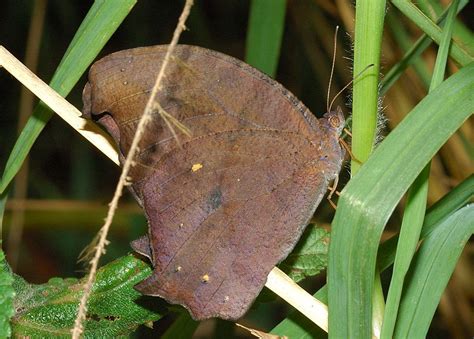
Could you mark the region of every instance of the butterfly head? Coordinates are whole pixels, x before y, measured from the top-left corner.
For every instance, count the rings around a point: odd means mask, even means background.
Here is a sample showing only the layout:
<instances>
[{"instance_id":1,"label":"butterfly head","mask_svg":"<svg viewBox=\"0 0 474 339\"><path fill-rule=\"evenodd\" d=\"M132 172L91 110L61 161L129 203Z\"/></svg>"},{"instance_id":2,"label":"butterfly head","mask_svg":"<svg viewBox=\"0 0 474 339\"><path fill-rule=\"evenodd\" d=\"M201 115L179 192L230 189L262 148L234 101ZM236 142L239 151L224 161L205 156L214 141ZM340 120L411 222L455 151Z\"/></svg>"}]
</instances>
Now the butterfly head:
<instances>
[{"instance_id":1,"label":"butterfly head","mask_svg":"<svg viewBox=\"0 0 474 339\"><path fill-rule=\"evenodd\" d=\"M340 136L345 125L345 122L344 115L341 108L337 107L335 111L331 111L327 113L324 114L323 120L323 124L325 128L331 131L334 131L335 135Z\"/></svg>"},{"instance_id":2,"label":"butterfly head","mask_svg":"<svg viewBox=\"0 0 474 339\"><path fill-rule=\"evenodd\" d=\"M318 164L323 169L328 181L334 179L340 171L345 152L339 142L340 136L345 125L345 121L343 113L340 107L337 107L337 109L324 114L323 118L319 119L323 132L323 136L320 140L319 154L318 159Z\"/></svg>"}]
</instances>

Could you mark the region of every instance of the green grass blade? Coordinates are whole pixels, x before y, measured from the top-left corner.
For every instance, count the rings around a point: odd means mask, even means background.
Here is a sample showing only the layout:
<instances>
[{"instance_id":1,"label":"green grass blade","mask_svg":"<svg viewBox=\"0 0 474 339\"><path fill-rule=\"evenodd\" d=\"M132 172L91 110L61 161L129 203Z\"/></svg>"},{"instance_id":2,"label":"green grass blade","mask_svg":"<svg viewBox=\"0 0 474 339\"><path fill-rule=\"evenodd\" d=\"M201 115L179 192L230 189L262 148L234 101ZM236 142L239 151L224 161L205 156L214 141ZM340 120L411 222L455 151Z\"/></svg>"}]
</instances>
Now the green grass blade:
<instances>
[{"instance_id":1,"label":"green grass blade","mask_svg":"<svg viewBox=\"0 0 474 339\"><path fill-rule=\"evenodd\" d=\"M444 197L433 205L425 217L424 226L422 230L422 237L427 236L433 229L433 225L434 225L461 207L472 201L474 194L474 174L471 175L454 188Z\"/></svg>"},{"instance_id":2,"label":"green grass blade","mask_svg":"<svg viewBox=\"0 0 474 339\"><path fill-rule=\"evenodd\" d=\"M281 42L283 33L286 7L286 0L252 0L250 10L246 44L246 62L262 71L272 77L275 77L279 58Z\"/></svg>"},{"instance_id":3,"label":"green grass blade","mask_svg":"<svg viewBox=\"0 0 474 339\"><path fill-rule=\"evenodd\" d=\"M474 175L467 178L431 207L425 217L422 230L421 229L420 239L422 239L429 235L434 229L435 225L448 216L471 201L474 194ZM395 258L396 248L398 241L398 236L396 235L387 240L380 245L377 261L377 265L382 271L389 267L393 263Z\"/></svg>"},{"instance_id":4,"label":"green grass blade","mask_svg":"<svg viewBox=\"0 0 474 339\"><path fill-rule=\"evenodd\" d=\"M354 65L353 76L356 77L353 86L352 137L352 150L355 158L351 163L351 176L355 176L360 167L369 157L373 149L376 137L378 110L378 95L381 48L386 2L382 1L365 0L356 2L355 34L354 47ZM329 304L329 337L339 338L343 332L339 331L339 318L338 309ZM376 311L382 311L383 294L374 294L374 303ZM338 256L342 253L332 252L332 256ZM375 313L375 318L382 318L380 314ZM381 289L375 289L374 291L381 291ZM368 65L374 66L367 69ZM372 273L372 278L376 277Z\"/></svg>"},{"instance_id":5,"label":"green grass blade","mask_svg":"<svg viewBox=\"0 0 474 339\"><path fill-rule=\"evenodd\" d=\"M404 14L410 19L422 30L431 37L430 38L439 44L442 38L442 33L441 29L422 12L416 5L409 1L405 0L392 0L393 5L395 6ZM464 66L472 62L474 59L463 46L460 46L457 42L453 41L450 52L450 56L458 63L462 66Z\"/></svg>"},{"instance_id":6,"label":"green grass blade","mask_svg":"<svg viewBox=\"0 0 474 339\"><path fill-rule=\"evenodd\" d=\"M465 245L474 231L474 205L468 205L441 222L441 225L424 240L414 260L413 266L410 271L409 281L404 292L395 330L395 338L421 338L425 337L440 299Z\"/></svg>"},{"instance_id":7,"label":"green grass blade","mask_svg":"<svg viewBox=\"0 0 474 339\"><path fill-rule=\"evenodd\" d=\"M407 273L418 243L424 219L428 193L428 181L431 167L429 163L422 171L408 192L406 207L404 212L394 265L392 277L388 294L385 313L382 327L381 338L392 338L396 320L405 277ZM459 0L453 0L447 18L442 40L439 48L432 79L429 90L430 93L443 81L446 67L454 23Z\"/></svg>"},{"instance_id":8,"label":"green grass blade","mask_svg":"<svg viewBox=\"0 0 474 339\"><path fill-rule=\"evenodd\" d=\"M296 312L292 312L288 317L271 330L271 334L277 335L281 337L285 337L293 339L301 339L322 338L327 338L327 333L325 332L307 318Z\"/></svg>"},{"instance_id":9,"label":"green grass blade","mask_svg":"<svg viewBox=\"0 0 474 339\"><path fill-rule=\"evenodd\" d=\"M183 339L188 338L192 338L193 335L199 324L199 322L192 319L188 311L182 311L177 318L173 323L160 338L165 339L173 339L178 338Z\"/></svg>"},{"instance_id":10,"label":"green grass blade","mask_svg":"<svg viewBox=\"0 0 474 339\"><path fill-rule=\"evenodd\" d=\"M386 223L402 196L424 167L444 143L462 124L472 113L474 106L472 94L474 90L474 62L449 78L420 102L411 112L387 137L379 146L353 179L348 184L341 193L333 225L329 254L328 277L330 315L329 320L330 333L336 337L371 337L371 306L377 249L381 234Z\"/></svg>"},{"instance_id":11,"label":"green grass blade","mask_svg":"<svg viewBox=\"0 0 474 339\"><path fill-rule=\"evenodd\" d=\"M366 0L364 1L358 1L356 5L356 18L354 50L354 76L356 76L369 65L372 64L375 66L366 70L360 77L355 80L353 85L352 140L352 151L355 157L362 162L366 161L372 151L375 140L377 122L378 102L378 94L380 63L381 46L385 9L385 1L374 1ZM359 161L352 161L351 166L352 175L356 174L360 166Z\"/></svg>"},{"instance_id":12,"label":"green grass blade","mask_svg":"<svg viewBox=\"0 0 474 339\"><path fill-rule=\"evenodd\" d=\"M474 175L471 175L445 195L443 198L430 207L425 216L420 238L422 239L426 237L430 234L440 225L440 221L446 218L471 201L474 194ZM323 337L324 332L305 317L298 312L293 312L284 320L272 329L271 333L282 336L287 335L291 338L318 338ZM377 260L377 265L382 272L394 262L398 236L394 236L382 244L379 248ZM322 302L327 303L327 284L313 296Z\"/></svg>"},{"instance_id":13,"label":"green grass blade","mask_svg":"<svg viewBox=\"0 0 474 339\"><path fill-rule=\"evenodd\" d=\"M3 229L5 212L6 204L8 197L9 190L5 190L4 192L0 193L0 242L3 238Z\"/></svg>"},{"instance_id":14,"label":"green grass blade","mask_svg":"<svg viewBox=\"0 0 474 339\"><path fill-rule=\"evenodd\" d=\"M390 284L390 288L387 296L386 305L381 334L381 338L392 338L402 291L406 274L416 250L420 235L426 208L428 189L428 178L430 170L430 166L426 166L410 188L407 198L396 253L393 272Z\"/></svg>"},{"instance_id":15,"label":"green grass blade","mask_svg":"<svg viewBox=\"0 0 474 339\"><path fill-rule=\"evenodd\" d=\"M96 0L79 28L50 83L51 87L64 97L68 94L111 36L119 26L135 4L137 0ZM35 109L32 116L30 117L16 142L7 162L0 185L0 193L4 191L19 170L35 141L53 114L51 110L41 102Z\"/></svg>"},{"instance_id":16,"label":"green grass blade","mask_svg":"<svg viewBox=\"0 0 474 339\"><path fill-rule=\"evenodd\" d=\"M388 90L396 81L400 77L404 70L414 63L419 57L426 49L430 45L432 41L426 33L423 36L419 38L413 46L405 53L404 57L387 72L384 77L381 83L381 89L380 94L384 96ZM439 24L443 23L445 19L449 9L446 9L440 16L437 21L438 25ZM462 0L459 5L458 9L458 13L470 2L467 0Z\"/></svg>"},{"instance_id":17,"label":"green grass blade","mask_svg":"<svg viewBox=\"0 0 474 339\"><path fill-rule=\"evenodd\" d=\"M459 4L459 0L453 0L450 7L440 43L436 60L432 79L429 90L431 92L435 88L439 86L442 82L444 80L449 51L451 47L452 35L457 9Z\"/></svg>"},{"instance_id":18,"label":"green grass blade","mask_svg":"<svg viewBox=\"0 0 474 339\"><path fill-rule=\"evenodd\" d=\"M459 43L467 49L471 55L474 53L474 35L468 27L460 20L455 20L453 30L453 35ZM443 12L444 8L443 7L444 4L438 0L420 0L416 2L418 7L428 16L431 17L434 15L438 15ZM465 3L469 1L467 0L461 1L461 6Z\"/></svg>"}]
</instances>

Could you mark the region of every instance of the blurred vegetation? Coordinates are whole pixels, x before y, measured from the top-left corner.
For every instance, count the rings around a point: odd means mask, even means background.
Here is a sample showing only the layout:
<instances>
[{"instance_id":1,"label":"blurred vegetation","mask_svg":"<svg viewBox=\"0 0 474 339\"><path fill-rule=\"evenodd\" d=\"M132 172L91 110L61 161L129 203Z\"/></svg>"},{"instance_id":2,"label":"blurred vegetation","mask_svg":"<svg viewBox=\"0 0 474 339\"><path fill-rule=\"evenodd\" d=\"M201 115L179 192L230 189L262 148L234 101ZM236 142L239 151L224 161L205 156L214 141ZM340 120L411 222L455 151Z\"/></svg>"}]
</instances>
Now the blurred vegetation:
<instances>
[{"instance_id":1,"label":"blurred vegetation","mask_svg":"<svg viewBox=\"0 0 474 339\"><path fill-rule=\"evenodd\" d=\"M57 116L53 116L31 150L26 175L18 176L15 186L25 186L25 196L18 196L11 189L3 223L3 244L8 260L12 251L19 254L17 263L12 262L13 270L31 283L44 283L52 277L83 277L83 270L76 262L78 254L90 241L101 225L119 173L118 168L86 142ZM279 59L275 78L291 91L317 115L324 114L333 48L334 26L341 25L332 91L336 92L350 81L354 9L352 1L288 0ZM0 16L1 44L21 60L26 61L39 77L48 83L93 1L31 0L3 0ZM246 55L246 43L250 1L234 0L196 0L181 43L192 44L220 51L243 60ZM100 53L99 57L123 49L169 42L184 1L145 1L141 0L134 8ZM474 249L469 242L444 295L429 334L435 337L465 337L474 334L469 315L472 310L473 291L469 279L469 256ZM466 123L446 144L432 162L427 205L433 204L473 172L472 124ZM380 139L402 119L427 93L437 50L436 45L431 45L386 93L380 108L387 120L386 127L379 132ZM6 72L0 71L0 114L0 164L3 169L20 130L31 112L31 104L27 105L28 98L21 95L21 86ZM389 7L383 39L381 73L386 74L402 57L421 34L420 30L394 7ZM146 220L129 194L124 198L113 225L104 263L130 252L129 242L146 232ZM253 308L243 321L246 325L268 331L286 316L289 307L282 303L260 304ZM237 331L232 324L222 321L210 321L200 324L195 337L223 336L235 332L237 336L246 336L245 332ZM466 43L465 48L472 53L474 47L468 8L461 12L453 35ZM17 221L24 227L18 248L9 248L8 243L15 210L24 210ZM449 1L423 1L420 7L429 17L438 17ZM152 330L141 328L137 335L152 336L163 332L173 322L173 316L167 316ZM81 93L86 80L84 76L67 98L78 108L82 108ZM329 222L333 213L329 205L319 207L315 220L322 225ZM384 239L396 231L402 216L397 210L384 234ZM313 292L325 283L324 276L303 281L306 288ZM350 112L351 97L349 89L335 102ZM37 54L33 44L26 55L28 39L39 42ZM458 66L450 60L447 73L454 73ZM37 24L44 14L44 23L29 33L30 27ZM385 287L391 276L387 273L381 276ZM20 118L21 105L26 106L26 117ZM347 180L348 174L344 172L341 181ZM28 38L35 32L37 37Z\"/></svg>"}]
</instances>

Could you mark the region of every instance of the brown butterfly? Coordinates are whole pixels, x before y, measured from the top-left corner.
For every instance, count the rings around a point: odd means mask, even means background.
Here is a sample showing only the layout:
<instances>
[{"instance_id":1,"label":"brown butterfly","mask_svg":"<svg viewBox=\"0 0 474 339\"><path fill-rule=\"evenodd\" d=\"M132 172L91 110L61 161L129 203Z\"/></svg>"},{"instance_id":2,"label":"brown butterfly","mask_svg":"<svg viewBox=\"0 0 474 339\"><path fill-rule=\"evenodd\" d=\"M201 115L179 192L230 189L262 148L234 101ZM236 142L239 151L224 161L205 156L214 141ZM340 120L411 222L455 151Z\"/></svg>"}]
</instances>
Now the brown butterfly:
<instances>
[{"instance_id":1,"label":"brown butterfly","mask_svg":"<svg viewBox=\"0 0 474 339\"><path fill-rule=\"evenodd\" d=\"M132 180L131 190L145 211L149 226L149 234L131 243L134 250L148 257L154 266L153 274L135 287L143 294L164 297L168 302L184 305L197 320L213 317L236 320L246 312L264 285L269 272L291 252L326 191L329 183L338 175L344 155L338 140L345 121L340 109L327 113L319 120L294 96L274 80L241 61L217 52L194 46L180 45L176 48L157 99L162 108L190 130L190 135L178 134L179 144L165 120L156 111L140 144L135 166L130 173ZM83 95L85 117L91 117L105 127L117 142L122 161L127 153L167 49L165 45L126 50L111 54L92 65Z\"/></svg>"}]
</instances>

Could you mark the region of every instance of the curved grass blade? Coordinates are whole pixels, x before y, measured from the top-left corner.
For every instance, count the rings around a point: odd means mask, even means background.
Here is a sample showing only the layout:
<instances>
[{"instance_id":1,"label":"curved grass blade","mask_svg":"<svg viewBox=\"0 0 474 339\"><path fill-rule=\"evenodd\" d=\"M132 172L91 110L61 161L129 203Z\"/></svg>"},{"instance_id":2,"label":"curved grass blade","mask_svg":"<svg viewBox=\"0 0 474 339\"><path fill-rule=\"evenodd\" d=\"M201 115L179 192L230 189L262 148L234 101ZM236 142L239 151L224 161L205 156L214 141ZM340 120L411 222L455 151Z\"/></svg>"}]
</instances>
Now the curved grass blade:
<instances>
[{"instance_id":1,"label":"curved grass blade","mask_svg":"<svg viewBox=\"0 0 474 339\"><path fill-rule=\"evenodd\" d=\"M433 232L439 226L441 221L471 201L474 194L474 175L471 175L449 192L441 199L429 208L425 217L420 238L423 239ZM284 320L272 329L271 333L282 336L286 335L292 338L302 339L311 338L322 338L327 334L298 312L293 312ZM377 266L381 272L387 269L394 261L397 243L398 241L398 236L394 236L382 244L378 249ZM322 302L327 303L327 284L313 296Z\"/></svg>"},{"instance_id":2,"label":"curved grass blade","mask_svg":"<svg viewBox=\"0 0 474 339\"><path fill-rule=\"evenodd\" d=\"M386 301L386 305L382 328L381 337L386 338L392 338L397 317L399 305L405 278L415 253L423 223L427 201L428 189L428 182L431 165L430 161L416 179L410 188L408 192L400 233L390 286ZM444 30L443 37L441 41L429 90L430 92L440 84L444 78L454 23L459 0L453 0L449 11Z\"/></svg>"},{"instance_id":3,"label":"curved grass blade","mask_svg":"<svg viewBox=\"0 0 474 339\"><path fill-rule=\"evenodd\" d=\"M415 62L431 43L432 41L426 33L421 36L405 54L402 59L391 68L385 75L381 82L381 86L380 95L384 95L390 88L398 79L402 75L403 71ZM443 23L449 10L450 9L446 9L439 17L435 23L439 24ZM461 0L459 4L457 12L459 13L469 2L468 0Z\"/></svg>"},{"instance_id":4,"label":"curved grass blade","mask_svg":"<svg viewBox=\"0 0 474 339\"><path fill-rule=\"evenodd\" d=\"M436 42L440 43L442 36L442 30L422 12L416 5L409 1L405 0L392 0L392 4L395 6L405 15ZM450 55L456 62L462 66L465 66L473 61L474 59L464 47L459 45L456 41L452 41L452 46L450 51Z\"/></svg>"},{"instance_id":5,"label":"curved grass blade","mask_svg":"<svg viewBox=\"0 0 474 339\"><path fill-rule=\"evenodd\" d=\"M449 78L420 102L390 135L384 140L341 193L333 225L330 245L328 270L329 320L330 334L336 337L371 337L372 298L377 250L382 231L388 219L402 196L423 168L443 144L472 113L474 106L474 63L471 63Z\"/></svg>"},{"instance_id":6,"label":"curved grass blade","mask_svg":"<svg viewBox=\"0 0 474 339\"><path fill-rule=\"evenodd\" d=\"M422 242L409 273L409 281L405 288L400 307L394 334L394 338L421 338L426 336L432 319L443 292L450 278L463 249L466 243L474 232L474 205L471 204L459 210L449 217L443 220L437 228Z\"/></svg>"},{"instance_id":7,"label":"curved grass blade","mask_svg":"<svg viewBox=\"0 0 474 339\"><path fill-rule=\"evenodd\" d=\"M95 1L78 30L51 81L49 85L62 96L66 96L71 90L105 44L134 6L137 0L104 0ZM4 191L19 170L23 162L35 141L54 113L44 104L40 103L35 109L32 116L30 117L16 142L7 162L0 185L0 194Z\"/></svg>"}]
</instances>

